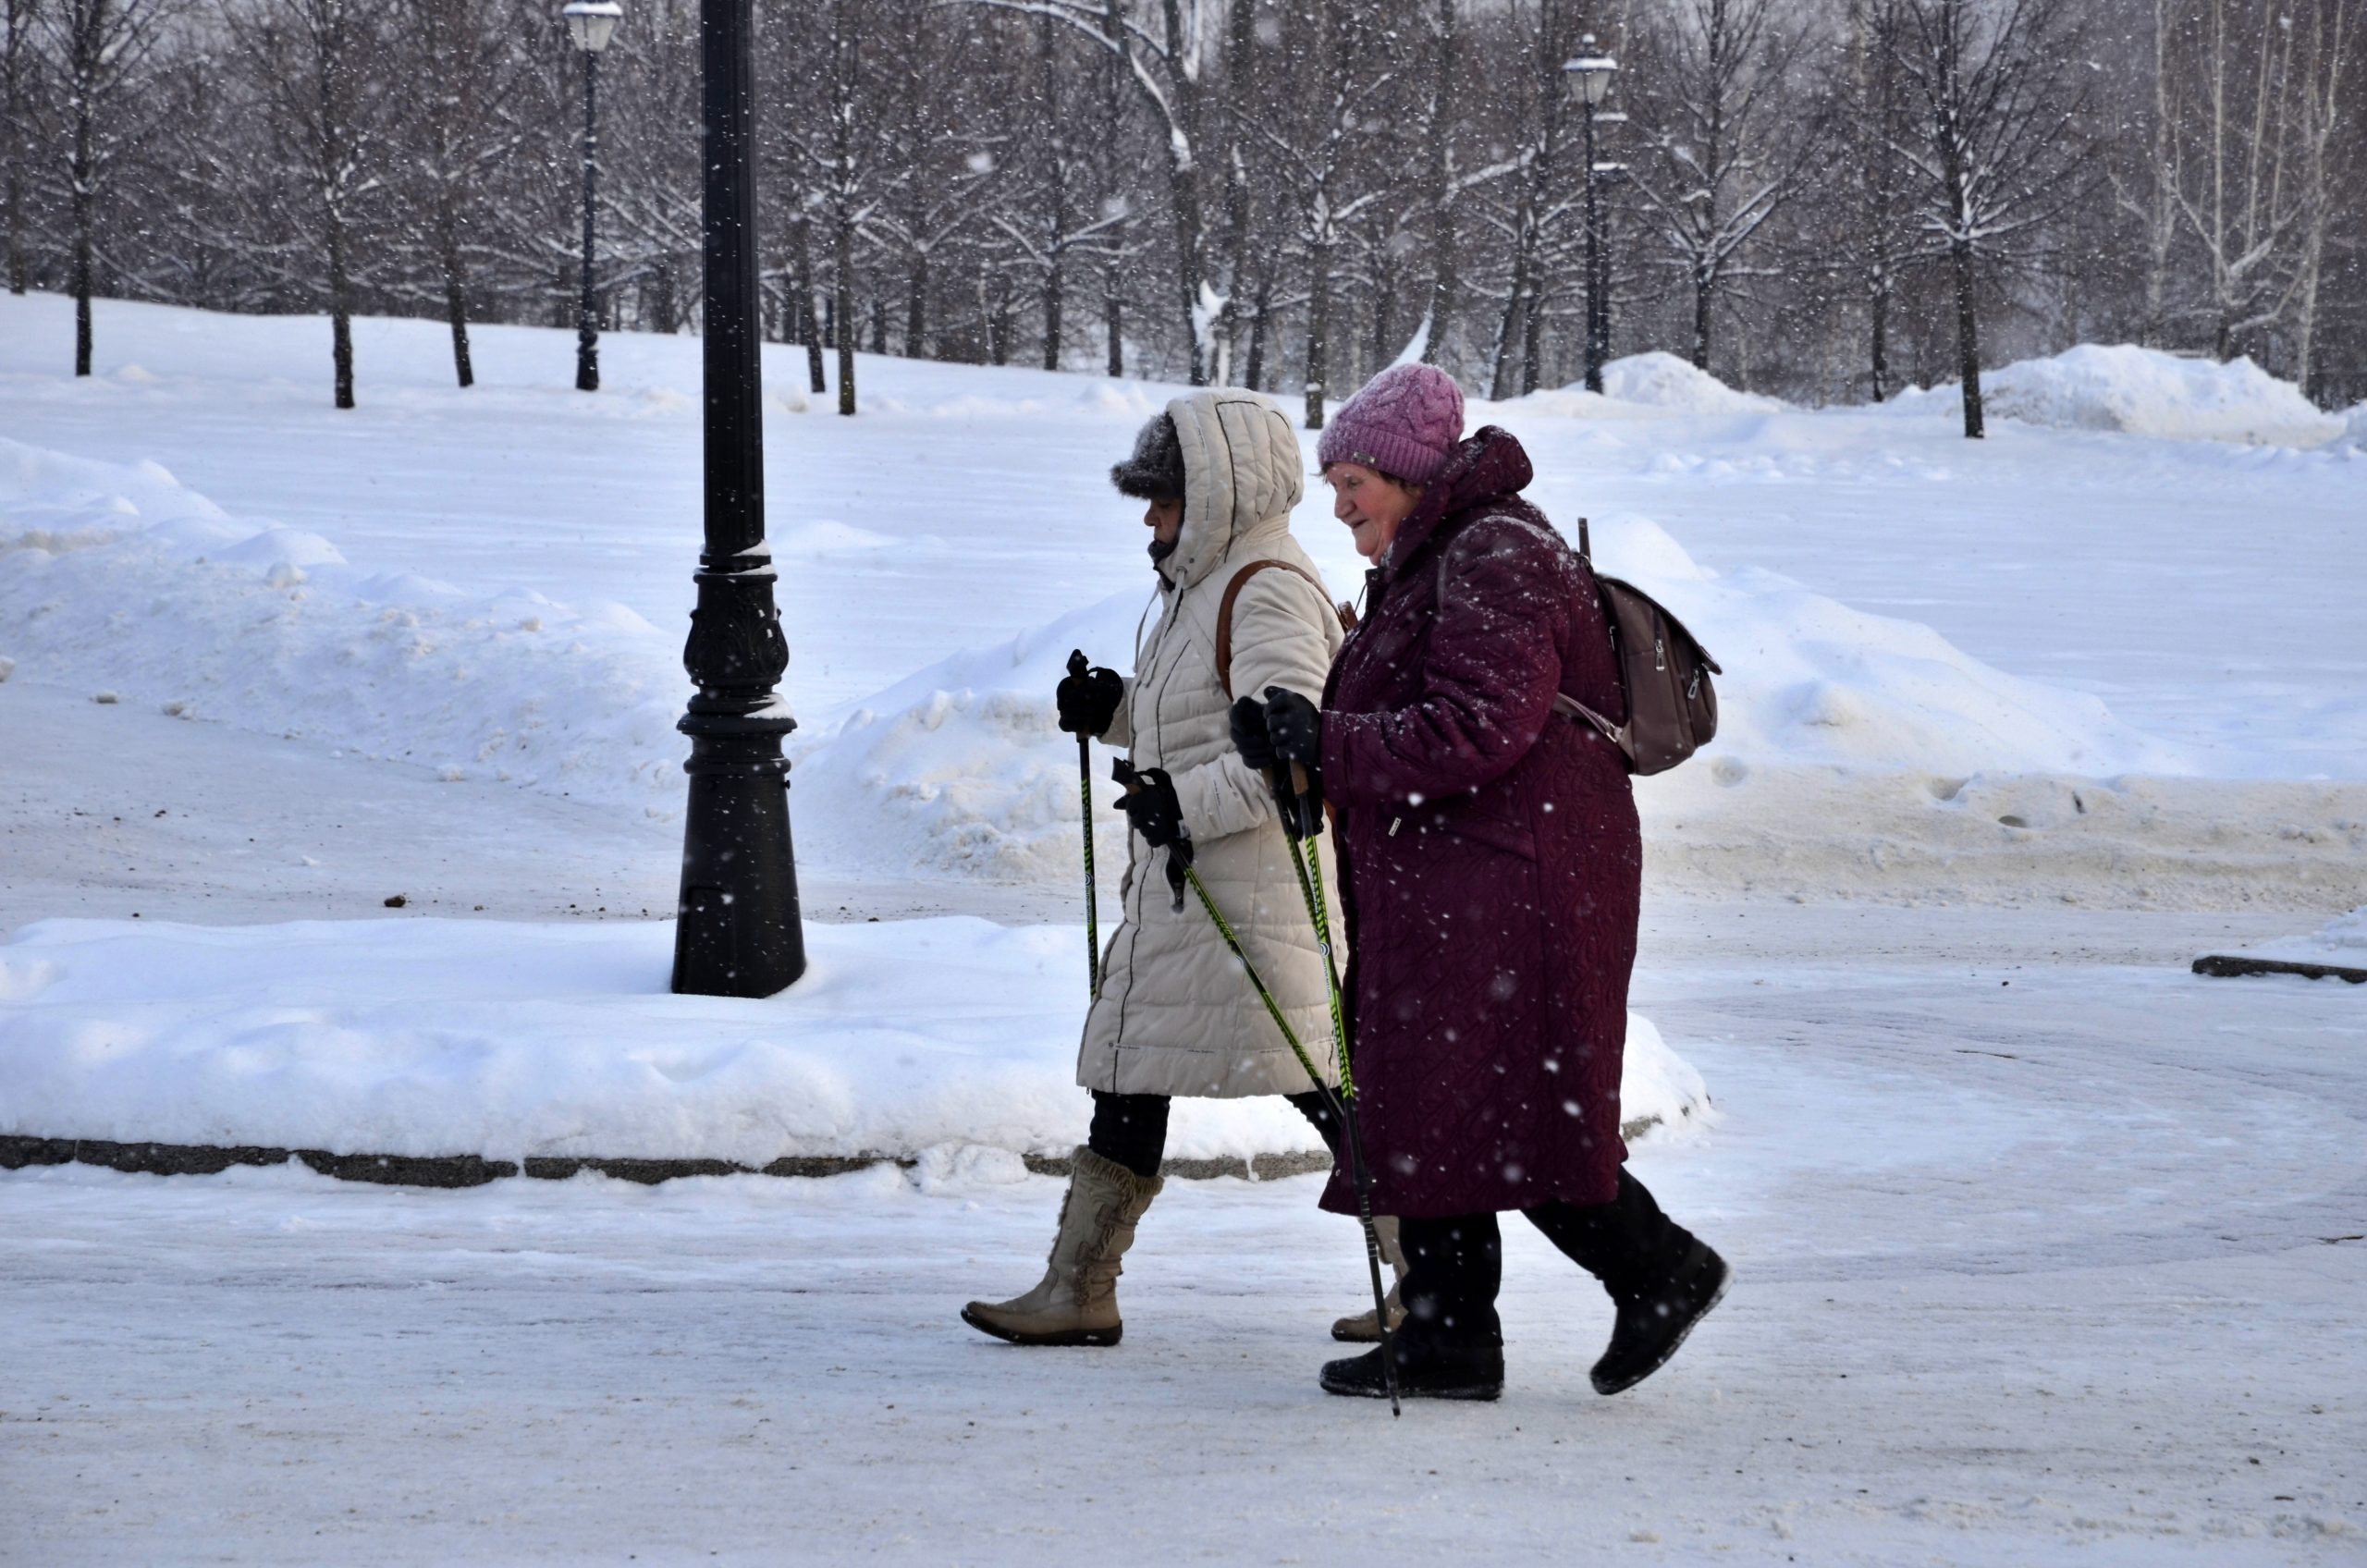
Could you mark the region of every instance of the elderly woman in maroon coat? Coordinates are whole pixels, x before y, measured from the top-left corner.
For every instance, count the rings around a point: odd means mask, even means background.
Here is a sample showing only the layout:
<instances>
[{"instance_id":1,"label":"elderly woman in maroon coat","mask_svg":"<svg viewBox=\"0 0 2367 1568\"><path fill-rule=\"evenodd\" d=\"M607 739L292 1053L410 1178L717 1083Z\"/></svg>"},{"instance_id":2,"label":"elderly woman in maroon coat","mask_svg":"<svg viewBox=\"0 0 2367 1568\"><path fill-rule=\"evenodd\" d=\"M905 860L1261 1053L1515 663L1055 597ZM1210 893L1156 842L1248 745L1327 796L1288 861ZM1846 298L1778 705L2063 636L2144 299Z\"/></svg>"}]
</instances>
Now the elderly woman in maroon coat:
<instances>
[{"instance_id":1,"label":"elderly woman in maroon coat","mask_svg":"<svg viewBox=\"0 0 2367 1568\"><path fill-rule=\"evenodd\" d=\"M1517 1209L1608 1290L1617 1306L1613 1340L1592 1379L1606 1395L1630 1387L1662 1365L1723 1292L1728 1269L1715 1253L1667 1217L1625 1169L1618 1105L1629 977L1636 952L1641 859L1637 819L1623 754L1589 725L1556 710L1557 692L1618 720L1625 705L1588 569L1521 492L1533 472L1518 441L1492 425L1461 440L1462 398L1452 378L1426 365L1383 372L1343 408L1319 442L1318 459L1358 551L1372 562L1363 619L1332 668L1322 708L1282 689L1236 706L1233 736L1253 766L1305 764L1333 807L1348 926L1352 1061L1376 1212L1400 1216L1406 1323L1395 1341L1400 1388L1433 1397L1494 1399L1502 1390L1499 1212ZM1321 1385L1342 1395L1382 1393L1381 1350L1326 1366ZM1335 1174L1324 1207L1351 1211L1355 1195Z\"/></svg>"}]
</instances>

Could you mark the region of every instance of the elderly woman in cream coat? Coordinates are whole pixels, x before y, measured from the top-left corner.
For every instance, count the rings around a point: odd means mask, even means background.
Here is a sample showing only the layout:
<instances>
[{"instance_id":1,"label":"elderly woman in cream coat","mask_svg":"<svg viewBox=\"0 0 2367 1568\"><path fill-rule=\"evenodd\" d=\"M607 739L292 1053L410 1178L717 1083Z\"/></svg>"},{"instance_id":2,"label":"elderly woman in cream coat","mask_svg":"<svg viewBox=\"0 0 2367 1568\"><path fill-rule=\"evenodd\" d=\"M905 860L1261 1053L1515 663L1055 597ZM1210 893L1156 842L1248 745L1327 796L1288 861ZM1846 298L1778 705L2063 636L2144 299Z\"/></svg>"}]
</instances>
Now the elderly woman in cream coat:
<instances>
[{"instance_id":1,"label":"elderly woman in cream coat","mask_svg":"<svg viewBox=\"0 0 2367 1568\"><path fill-rule=\"evenodd\" d=\"M1323 959L1293 867L1272 790L1231 747L1227 717L1233 696L1279 687L1318 699L1343 635L1315 565L1290 533L1289 511L1302 496L1302 453L1286 417L1252 392L1208 391L1176 399L1143 428L1134 456L1111 470L1119 491L1147 503L1159 615L1137 647L1131 679L1101 668L1061 683L1061 728L1125 750L1147 778L1124 802L1133 825L1122 920L1103 952L1101 987L1085 1025L1076 1078L1095 1101L1088 1144L1078 1149L1045 1277L1023 1296L999 1304L970 1302L962 1317L982 1331L1022 1344L1117 1344L1122 1331L1114 1286L1137 1223L1156 1195L1171 1098L1285 1095L1336 1148L1333 1117L1196 896L1175 908L1162 858L1184 837L1201 878L1319 1070L1332 1074Z\"/></svg>"}]
</instances>

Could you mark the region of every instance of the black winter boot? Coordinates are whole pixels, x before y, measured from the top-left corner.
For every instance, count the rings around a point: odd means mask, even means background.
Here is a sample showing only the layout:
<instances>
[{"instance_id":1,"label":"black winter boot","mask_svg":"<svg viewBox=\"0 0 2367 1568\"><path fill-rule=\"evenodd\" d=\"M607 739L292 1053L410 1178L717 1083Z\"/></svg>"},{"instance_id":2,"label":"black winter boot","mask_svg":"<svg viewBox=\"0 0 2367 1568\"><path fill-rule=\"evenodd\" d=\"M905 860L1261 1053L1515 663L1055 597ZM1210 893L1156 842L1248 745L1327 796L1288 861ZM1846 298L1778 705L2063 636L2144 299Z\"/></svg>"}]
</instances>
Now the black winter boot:
<instances>
[{"instance_id":1,"label":"black winter boot","mask_svg":"<svg viewBox=\"0 0 2367 1568\"><path fill-rule=\"evenodd\" d=\"M1584 1207L1551 1202L1524 1212L1555 1246L1600 1280L1617 1307L1612 1343L1591 1371L1595 1390L1607 1396L1632 1387L1668 1362L1700 1318L1723 1297L1731 1276L1727 1266L1714 1251L1665 1216L1648 1189L1623 1168L1615 1197L1610 1203Z\"/></svg>"},{"instance_id":2,"label":"black winter boot","mask_svg":"<svg viewBox=\"0 0 2367 1568\"><path fill-rule=\"evenodd\" d=\"M1616 1317L1610 1346L1589 1373L1592 1385L1600 1395L1613 1395L1636 1385L1670 1360L1693 1329L1723 1296L1732 1276L1721 1256L1694 1237L1679 1261L1664 1280L1634 1294L1615 1294Z\"/></svg>"},{"instance_id":3,"label":"black winter boot","mask_svg":"<svg viewBox=\"0 0 2367 1568\"><path fill-rule=\"evenodd\" d=\"M1504 1372L1501 1325L1493 1305L1501 1281L1501 1242L1496 1215L1484 1213L1459 1217L1403 1219L1397 1230L1407 1269L1401 1287L1406 1317L1392 1340L1399 1393L1409 1398L1492 1401L1501 1397ZM1325 1365L1320 1384L1330 1393L1375 1398L1387 1396L1382 1348Z\"/></svg>"},{"instance_id":4,"label":"black winter boot","mask_svg":"<svg viewBox=\"0 0 2367 1568\"><path fill-rule=\"evenodd\" d=\"M1397 1390L1401 1397L1492 1402L1502 1397L1505 1364L1501 1345L1426 1345L1399 1335L1394 1340ZM1320 1385L1329 1394L1383 1399L1389 1394L1382 1362L1384 1349L1378 1347L1362 1355L1326 1363L1320 1376Z\"/></svg>"}]
</instances>

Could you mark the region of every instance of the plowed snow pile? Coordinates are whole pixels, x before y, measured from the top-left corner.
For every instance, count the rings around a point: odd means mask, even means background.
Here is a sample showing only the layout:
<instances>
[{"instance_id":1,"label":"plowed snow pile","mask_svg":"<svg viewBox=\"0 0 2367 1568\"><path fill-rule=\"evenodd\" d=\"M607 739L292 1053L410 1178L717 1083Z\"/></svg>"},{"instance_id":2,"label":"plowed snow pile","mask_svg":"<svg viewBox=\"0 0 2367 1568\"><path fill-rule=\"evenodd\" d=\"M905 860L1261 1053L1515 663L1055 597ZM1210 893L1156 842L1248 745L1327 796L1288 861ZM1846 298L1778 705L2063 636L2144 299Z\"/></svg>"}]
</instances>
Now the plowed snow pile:
<instances>
[{"instance_id":1,"label":"plowed snow pile","mask_svg":"<svg viewBox=\"0 0 2367 1568\"><path fill-rule=\"evenodd\" d=\"M42 921L0 946L0 1134L391 1155L725 1159L759 1168L778 1158L1000 1155L1016 1180L1019 1155L1064 1155L1084 1138L1090 1105L1073 1080L1085 1002L1081 928L1012 927L959 918L806 926L810 973L780 996L754 1000L668 995L672 926L659 923L530 925L485 921L306 922L239 928L93 921ZM1319 1149L1306 1121L1276 1098L1182 1102L1168 1149L1178 1159ZM1621 1105L1627 1121L1691 1128L1710 1114L1702 1081L1646 1021L1631 1014Z\"/></svg>"},{"instance_id":2,"label":"plowed snow pile","mask_svg":"<svg viewBox=\"0 0 2367 1568\"><path fill-rule=\"evenodd\" d=\"M2210 439L2262 445L2316 446L2341 433L2339 422L2317 410L2294 384L2272 376L2245 357L2223 364L2205 359L2186 358L2132 345L2080 345L2051 358L2019 361L1981 376L1986 410L1995 416L2054 427L2109 431L2177 439ZM1919 403L1953 403L1956 394L1953 386L1913 396Z\"/></svg>"},{"instance_id":3,"label":"plowed snow pile","mask_svg":"<svg viewBox=\"0 0 2367 1568\"><path fill-rule=\"evenodd\" d=\"M1679 414L1728 414L1778 411L1786 406L1778 399L1735 389L1672 353L1653 351L1608 361L1603 368L1604 392L1596 395L1579 384L1499 402L1470 405L1470 424L1538 414L1582 418L1628 418Z\"/></svg>"},{"instance_id":4,"label":"plowed snow pile","mask_svg":"<svg viewBox=\"0 0 2367 1568\"><path fill-rule=\"evenodd\" d=\"M350 752L411 762L451 778L488 778L664 815L676 810L683 741L673 730L686 692L676 647L644 619L620 604L569 606L527 590L484 598L416 574L377 572L350 563L320 534L233 518L153 462L131 466L90 462L0 439L0 651L41 680L271 735L320 735Z\"/></svg>"}]
</instances>

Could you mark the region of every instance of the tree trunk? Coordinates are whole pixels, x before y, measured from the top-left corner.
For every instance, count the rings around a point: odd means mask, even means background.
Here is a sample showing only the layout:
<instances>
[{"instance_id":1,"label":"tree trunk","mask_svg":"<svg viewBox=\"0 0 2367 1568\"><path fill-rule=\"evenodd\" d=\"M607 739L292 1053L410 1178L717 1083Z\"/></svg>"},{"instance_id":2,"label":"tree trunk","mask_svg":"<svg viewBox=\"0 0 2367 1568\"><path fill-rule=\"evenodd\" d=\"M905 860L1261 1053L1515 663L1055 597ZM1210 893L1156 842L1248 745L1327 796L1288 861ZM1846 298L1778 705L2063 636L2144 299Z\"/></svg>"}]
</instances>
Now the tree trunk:
<instances>
[{"instance_id":1,"label":"tree trunk","mask_svg":"<svg viewBox=\"0 0 2367 1568\"><path fill-rule=\"evenodd\" d=\"M95 201L91 94L86 90L78 93L72 172L72 247L70 284L76 309L75 374L79 377L91 375L92 354L93 228Z\"/></svg>"},{"instance_id":2,"label":"tree trunk","mask_svg":"<svg viewBox=\"0 0 2367 1568\"><path fill-rule=\"evenodd\" d=\"M1253 390L1265 390L1266 372L1265 363L1271 315L1271 295L1276 269L1270 263L1261 268L1252 318L1244 385Z\"/></svg>"},{"instance_id":3,"label":"tree trunk","mask_svg":"<svg viewBox=\"0 0 2367 1568\"><path fill-rule=\"evenodd\" d=\"M1524 214L1524 238L1516 243L1512 277L1497 331L1490 376L1490 398L1499 399L1509 396L1513 379L1512 356L1515 350L1515 329L1521 319L1520 312L1528 300L1530 254L1526 239L1527 222Z\"/></svg>"},{"instance_id":4,"label":"tree trunk","mask_svg":"<svg viewBox=\"0 0 2367 1568\"><path fill-rule=\"evenodd\" d=\"M1177 64L1170 81L1175 124L1167 141L1170 203L1175 232L1178 297L1189 348L1188 382L1196 386L1208 385L1208 356L1203 326L1200 317L1200 289L1206 275L1205 237L1197 179L1200 120L1196 85L1184 66L1186 49L1180 0L1164 0L1163 8L1168 58Z\"/></svg>"},{"instance_id":5,"label":"tree trunk","mask_svg":"<svg viewBox=\"0 0 2367 1568\"><path fill-rule=\"evenodd\" d=\"M1692 362L1697 370L1706 372L1710 369L1715 284L1706 273L1697 269L1694 278Z\"/></svg>"},{"instance_id":6,"label":"tree trunk","mask_svg":"<svg viewBox=\"0 0 2367 1568\"><path fill-rule=\"evenodd\" d=\"M1330 245L1310 246L1310 292L1305 378L1305 427L1312 430L1322 429L1325 417L1324 403L1329 355L1328 331L1331 302Z\"/></svg>"},{"instance_id":7,"label":"tree trunk","mask_svg":"<svg viewBox=\"0 0 2367 1568\"><path fill-rule=\"evenodd\" d=\"M1436 366L1443 351L1451 321L1459 302L1457 297L1457 218L1451 141L1444 127L1453 88L1456 36L1456 0L1437 0L1435 66L1428 131L1431 144L1432 274L1427 307L1427 329L1421 361Z\"/></svg>"},{"instance_id":8,"label":"tree trunk","mask_svg":"<svg viewBox=\"0 0 2367 1568\"><path fill-rule=\"evenodd\" d=\"M1117 269L1111 266L1104 274L1104 321L1106 346L1106 371L1110 378L1122 378L1124 374L1122 338L1122 297Z\"/></svg>"},{"instance_id":9,"label":"tree trunk","mask_svg":"<svg viewBox=\"0 0 2367 1568\"><path fill-rule=\"evenodd\" d=\"M904 355L909 358L929 358L925 337L929 260L926 251L915 250L908 276L904 330Z\"/></svg>"},{"instance_id":10,"label":"tree trunk","mask_svg":"<svg viewBox=\"0 0 2367 1568\"><path fill-rule=\"evenodd\" d=\"M353 356L350 324L351 307L350 287L346 254L345 227L341 211L332 202L327 216L327 239L333 337L334 407L346 410L355 407L353 382Z\"/></svg>"},{"instance_id":11,"label":"tree trunk","mask_svg":"<svg viewBox=\"0 0 2367 1568\"><path fill-rule=\"evenodd\" d=\"M5 24L7 30L5 87L0 87L0 157L6 157L5 190L0 198L5 206L7 287L12 294L24 295L30 286L23 218L23 167L26 160L29 109L23 90L24 62L31 45L29 0L6 0Z\"/></svg>"},{"instance_id":12,"label":"tree trunk","mask_svg":"<svg viewBox=\"0 0 2367 1568\"><path fill-rule=\"evenodd\" d=\"M816 315L818 302L813 266L810 226L802 216L793 226L795 284L798 305L800 337L805 345L810 393L818 397L827 390L823 354L823 337Z\"/></svg>"},{"instance_id":13,"label":"tree trunk","mask_svg":"<svg viewBox=\"0 0 2367 1568\"><path fill-rule=\"evenodd\" d=\"M1061 367L1061 354L1063 328L1063 272L1057 251L1045 271L1042 301L1044 325L1043 369L1057 372Z\"/></svg>"},{"instance_id":14,"label":"tree trunk","mask_svg":"<svg viewBox=\"0 0 2367 1568\"><path fill-rule=\"evenodd\" d=\"M1890 287L1887 273L1878 273L1870 281L1869 291L1871 400L1879 404L1886 399L1889 388L1888 352L1888 312L1890 301Z\"/></svg>"},{"instance_id":15,"label":"tree trunk","mask_svg":"<svg viewBox=\"0 0 2367 1568\"><path fill-rule=\"evenodd\" d=\"M853 416L857 410L855 344L857 333L852 279L853 220L841 201L834 227L835 305L834 313L839 383L838 411L842 416Z\"/></svg>"},{"instance_id":16,"label":"tree trunk","mask_svg":"<svg viewBox=\"0 0 2367 1568\"><path fill-rule=\"evenodd\" d=\"M1970 243L1959 240L1950 247L1957 326L1957 353L1966 438L1981 439L1985 435L1982 403L1974 257Z\"/></svg>"},{"instance_id":17,"label":"tree trunk","mask_svg":"<svg viewBox=\"0 0 2367 1568\"><path fill-rule=\"evenodd\" d=\"M459 241L458 224L448 188L439 195L438 243L448 319L451 336L456 376L459 387L469 388L473 383L467 308L465 263Z\"/></svg>"}]
</instances>

